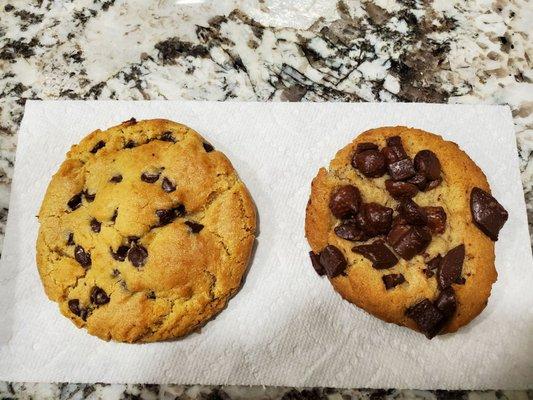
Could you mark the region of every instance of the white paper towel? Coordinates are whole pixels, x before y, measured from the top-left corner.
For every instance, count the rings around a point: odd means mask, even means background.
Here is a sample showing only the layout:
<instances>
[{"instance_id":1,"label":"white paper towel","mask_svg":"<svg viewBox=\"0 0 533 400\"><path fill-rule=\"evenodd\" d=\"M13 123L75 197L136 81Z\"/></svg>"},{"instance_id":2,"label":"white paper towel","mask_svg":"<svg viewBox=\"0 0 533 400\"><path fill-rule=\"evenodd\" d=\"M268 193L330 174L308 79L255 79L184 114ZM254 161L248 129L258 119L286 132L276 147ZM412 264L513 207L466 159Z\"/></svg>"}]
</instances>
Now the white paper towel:
<instances>
[{"instance_id":1,"label":"white paper towel","mask_svg":"<svg viewBox=\"0 0 533 400\"><path fill-rule=\"evenodd\" d=\"M6 239L0 271L0 380L33 381L185 383L259 385L473 389L533 387L533 266L512 121L508 108L495 106L466 106L407 104L144 102L29 102L20 130ZM243 288L216 319L208 323L200 332L179 341L139 345L107 343L75 328L44 295L34 261L34 248L38 224L35 217L51 175L55 172L69 147L91 131L119 123L133 116L138 119L161 117L183 122L199 131L230 158L249 189L259 210L260 230L257 249ZM495 195L510 213L496 246L498 277L486 310L472 323L455 334L438 337L430 341L418 333L380 321L339 298L326 279L320 279L310 265L303 229L305 208L312 180L319 167L327 165L336 152L360 132L373 127L401 124L436 132L461 145L487 174Z\"/></svg>"}]
</instances>

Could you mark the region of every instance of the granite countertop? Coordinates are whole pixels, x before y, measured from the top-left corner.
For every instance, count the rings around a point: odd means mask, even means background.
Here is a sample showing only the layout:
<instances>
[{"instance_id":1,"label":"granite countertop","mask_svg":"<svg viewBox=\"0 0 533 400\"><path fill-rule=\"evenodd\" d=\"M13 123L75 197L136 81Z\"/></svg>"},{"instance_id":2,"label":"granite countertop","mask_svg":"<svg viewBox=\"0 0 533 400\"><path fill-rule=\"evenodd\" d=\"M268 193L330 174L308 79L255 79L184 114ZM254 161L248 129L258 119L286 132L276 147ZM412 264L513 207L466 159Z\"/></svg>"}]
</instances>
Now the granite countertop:
<instances>
[{"instance_id":1,"label":"granite countertop","mask_svg":"<svg viewBox=\"0 0 533 400\"><path fill-rule=\"evenodd\" d=\"M0 242L3 235L8 211L9 191L14 164L18 125L23 117L25 99L173 99L281 101L383 101L509 104L513 114L530 225L533 221L533 75L532 6L527 0L435 1L431 3L419 0L334 1L324 0L292 0L174 1L74 0L69 2L46 0L6 0L0 4ZM220 387L167 385L33 384L2 382L0 386L0 398L73 398L258 399L292 399L491 398L533 399L533 391L503 392L435 392L400 390L356 390Z\"/></svg>"}]
</instances>

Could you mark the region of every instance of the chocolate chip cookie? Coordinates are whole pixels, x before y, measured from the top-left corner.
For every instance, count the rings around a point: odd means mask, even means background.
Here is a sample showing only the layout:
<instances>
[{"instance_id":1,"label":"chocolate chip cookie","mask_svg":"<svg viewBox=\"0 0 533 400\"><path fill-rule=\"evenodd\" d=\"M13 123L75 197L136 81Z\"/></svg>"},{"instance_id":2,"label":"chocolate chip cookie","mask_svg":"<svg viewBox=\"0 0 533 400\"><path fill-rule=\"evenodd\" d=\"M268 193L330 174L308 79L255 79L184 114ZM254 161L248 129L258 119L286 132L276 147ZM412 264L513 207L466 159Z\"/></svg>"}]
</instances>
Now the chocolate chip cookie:
<instances>
[{"instance_id":1,"label":"chocolate chip cookie","mask_svg":"<svg viewBox=\"0 0 533 400\"><path fill-rule=\"evenodd\" d=\"M311 248L311 264L319 275L326 275L343 298L383 320L419 331L431 338L438 334L453 332L468 323L484 309L497 276L494 261L494 243L508 216L505 210L490 193L490 188L484 173L456 144L421 130L402 127L384 127L364 132L338 153L327 169L321 168L312 183L311 194L306 211L305 232Z\"/></svg>"},{"instance_id":2,"label":"chocolate chip cookie","mask_svg":"<svg viewBox=\"0 0 533 400\"><path fill-rule=\"evenodd\" d=\"M183 125L166 120L137 121L132 119L105 131L94 131L73 147L50 182L39 213L40 228L37 243L37 264L46 294L59 305L61 312L78 326L103 339L127 342L149 342L181 337L201 326L221 310L239 287L249 261L255 236L256 219L254 206L247 190L227 158L193 130Z\"/></svg>"}]
</instances>

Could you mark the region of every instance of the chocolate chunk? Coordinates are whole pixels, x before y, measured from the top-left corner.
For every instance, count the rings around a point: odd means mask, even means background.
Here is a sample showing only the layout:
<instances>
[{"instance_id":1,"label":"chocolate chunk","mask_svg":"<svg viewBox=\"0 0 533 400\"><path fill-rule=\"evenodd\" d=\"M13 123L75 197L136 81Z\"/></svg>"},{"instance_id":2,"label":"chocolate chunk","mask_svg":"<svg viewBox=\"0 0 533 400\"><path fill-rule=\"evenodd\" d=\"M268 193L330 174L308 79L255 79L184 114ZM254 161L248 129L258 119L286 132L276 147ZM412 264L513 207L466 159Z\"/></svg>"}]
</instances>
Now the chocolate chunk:
<instances>
[{"instance_id":1,"label":"chocolate chunk","mask_svg":"<svg viewBox=\"0 0 533 400\"><path fill-rule=\"evenodd\" d=\"M441 289L444 289L450 286L458 280L461 276L464 258L465 256L465 248L463 244L462 244L455 247L449 251L443 258L439 266L437 276L437 281Z\"/></svg>"},{"instance_id":2,"label":"chocolate chunk","mask_svg":"<svg viewBox=\"0 0 533 400\"><path fill-rule=\"evenodd\" d=\"M82 193L79 193L75 195L68 201L67 206L73 211L80 207L81 206L82 198Z\"/></svg>"},{"instance_id":3,"label":"chocolate chunk","mask_svg":"<svg viewBox=\"0 0 533 400\"><path fill-rule=\"evenodd\" d=\"M148 291L147 298L152 300L157 298L156 297L156 296L154 291L150 291L149 293Z\"/></svg>"},{"instance_id":4,"label":"chocolate chunk","mask_svg":"<svg viewBox=\"0 0 533 400\"><path fill-rule=\"evenodd\" d=\"M362 254L365 258L369 259L372 263L373 268L378 269L385 269L390 268L395 265L398 261L397 257L394 254L385 244L385 243L381 238L371 243L363 245L356 246L351 250L357 253Z\"/></svg>"},{"instance_id":5,"label":"chocolate chunk","mask_svg":"<svg viewBox=\"0 0 533 400\"><path fill-rule=\"evenodd\" d=\"M147 256L148 258L148 253L146 249L142 246L137 244L133 244L131 248L129 250L127 256L129 261L136 267L142 267L146 262Z\"/></svg>"},{"instance_id":6,"label":"chocolate chunk","mask_svg":"<svg viewBox=\"0 0 533 400\"><path fill-rule=\"evenodd\" d=\"M204 150L209 153L210 151L211 153L214 149L214 147L210 144L206 142L204 142L203 145Z\"/></svg>"},{"instance_id":7,"label":"chocolate chunk","mask_svg":"<svg viewBox=\"0 0 533 400\"><path fill-rule=\"evenodd\" d=\"M376 144L368 142L363 142L365 143L360 143L357 145L355 153L360 153L367 150L378 150L378 146Z\"/></svg>"},{"instance_id":8,"label":"chocolate chunk","mask_svg":"<svg viewBox=\"0 0 533 400\"><path fill-rule=\"evenodd\" d=\"M426 190L428 186L428 182L424 175L420 173L416 173L414 176L406 180L406 182L416 185L419 190L424 191Z\"/></svg>"},{"instance_id":9,"label":"chocolate chunk","mask_svg":"<svg viewBox=\"0 0 533 400\"><path fill-rule=\"evenodd\" d=\"M430 270L433 270L438 269L442 261L442 257L439 253L437 256L426 262L426 264Z\"/></svg>"},{"instance_id":10,"label":"chocolate chunk","mask_svg":"<svg viewBox=\"0 0 533 400\"><path fill-rule=\"evenodd\" d=\"M86 189L83 193L84 196L87 202L93 202L95 198L96 194L90 194Z\"/></svg>"},{"instance_id":11,"label":"chocolate chunk","mask_svg":"<svg viewBox=\"0 0 533 400\"><path fill-rule=\"evenodd\" d=\"M434 276L434 272L430 269L428 268L426 268L422 270L427 278L430 278Z\"/></svg>"},{"instance_id":12,"label":"chocolate chunk","mask_svg":"<svg viewBox=\"0 0 533 400\"><path fill-rule=\"evenodd\" d=\"M91 257L90 253L85 251L83 247L77 244L74 251L75 259L80 265L86 269L91 266Z\"/></svg>"},{"instance_id":13,"label":"chocolate chunk","mask_svg":"<svg viewBox=\"0 0 533 400\"><path fill-rule=\"evenodd\" d=\"M179 204L173 209L176 215L176 217L182 217L186 212L185 207L183 204Z\"/></svg>"},{"instance_id":14,"label":"chocolate chunk","mask_svg":"<svg viewBox=\"0 0 533 400\"><path fill-rule=\"evenodd\" d=\"M397 210L401 216L406 220L408 224L415 225L423 226L428 223L428 219L423 209L419 206L411 199L405 199L400 202Z\"/></svg>"},{"instance_id":15,"label":"chocolate chunk","mask_svg":"<svg viewBox=\"0 0 533 400\"><path fill-rule=\"evenodd\" d=\"M111 300L104 290L96 286L95 286L91 289L90 298L91 302L96 305L98 306L106 304Z\"/></svg>"},{"instance_id":16,"label":"chocolate chunk","mask_svg":"<svg viewBox=\"0 0 533 400\"><path fill-rule=\"evenodd\" d=\"M176 213L174 209L163 209L159 210L156 210L155 212L159 219L158 227L164 226L172 222L176 217Z\"/></svg>"},{"instance_id":17,"label":"chocolate chunk","mask_svg":"<svg viewBox=\"0 0 533 400\"><path fill-rule=\"evenodd\" d=\"M446 221L447 217L443 207L438 206L436 207L427 206L429 207L422 207L422 209L425 214L427 218L427 225L431 232L436 234L440 234L444 233L446 226Z\"/></svg>"},{"instance_id":18,"label":"chocolate chunk","mask_svg":"<svg viewBox=\"0 0 533 400\"><path fill-rule=\"evenodd\" d=\"M169 193L175 191L176 189L176 187L168 178L164 177L162 181L162 188L165 192Z\"/></svg>"},{"instance_id":19,"label":"chocolate chunk","mask_svg":"<svg viewBox=\"0 0 533 400\"><path fill-rule=\"evenodd\" d=\"M387 236L387 241L392 247L403 259L408 260L412 259L416 255L423 252L431 242L431 235L428 228L419 226L401 225L397 225L392 228Z\"/></svg>"},{"instance_id":20,"label":"chocolate chunk","mask_svg":"<svg viewBox=\"0 0 533 400\"><path fill-rule=\"evenodd\" d=\"M387 179L385 182L385 187L386 189L392 197L398 200L406 198L411 198L415 196L418 191L418 187L415 185L407 182L399 181L395 181L391 179Z\"/></svg>"},{"instance_id":21,"label":"chocolate chunk","mask_svg":"<svg viewBox=\"0 0 533 400\"><path fill-rule=\"evenodd\" d=\"M375 178L383 176L385 174L386 170L385 158L381 152L377 150L365 150L365 151L357 153L353 156L352 161L352 166L358 170L367 177L371 178Z\"/></svg>"},{"instance_id":22,"label":"chocolate chunk","mask_svg":"<svg viewBox=\"0 0 533 400\"><path fill-rule=\"evenodd\" d=\"M193 221L185 221L185 226L186 224L189 228L191 232L195 234L200 232L204 227L204 225L197 223Z\"/></svg>"},{"instance_id":23,"label":"chocolate chunk","mask_svg":"<svg viewBox=\"0 0 533 400\"><path fill-rule=\"evenodd\" d=\"M360 211L356 217L356 221L363 230L370 236L376 236L381 234L385 234L391 229L393 209L383 206L377 203L365 203L360 207Z\"/></svg>"},{"instance_id":24,"label":"chocolate chunk","mask_svg":"<svg viewBox=\"0 0 533 400\"><path fill-rule=\"evenodd\" d=\"M136 145L136 144L133 140L129 140L124 146L125 149L130 149L135 147Z\"/></svg>"},{"instance_id":25,"label":"chocolate chunk","mask_svg":"<svg viewBox=\"0 0 533 400\"><path fill-rule=\"evenodd\" d=\"M457 303L454 291L452 287L448 287L440 292L438 297L434 303L436 307L440 310L446 320L451 318L455 312L457 307Z\"/></svg>"},{"instance_id":26,"label":"chocolate chunk","mask_svg":"<svg viewBox=\"0 0 533 400\"><path fill-rule=\"evenodd\" d=\"M162 141L172 142L175 143L175 140L172 134L173 133L169 131L165 131L160 138L161 142Z\"/></svg>"},{"instance_id":27,"label":"chocolate chunk","mask_svg":"<svg viewBox=\"0 0 533 400\"><path fill-rule=\"evenodd\" d=\"M408 158L404 158L404 159L394 162L388 165L388 172L392 179L397 181L401 180L405 180L414 176L416 172L413 165L412 161Z\"/></svg>"},{"instance_id":28,"label":"chocolate chunk","mask_svg":"<svg viewBox=\"0 0 533 400\"><path fill-rule=\"evenodd\" d=\"M124 121L123 120L123 124L129 125L136 124L137 122L135 118L133 117L128 120Z\"/></svg>"},{"instance_id":29,"label":"chocolate chunk","mask_svg":"<svg viewBox=\"0 0 533 400\"><path fill-rule=\"evenodd\" d=\"M96 233L100 232L101 228L101 223L97 220L94 217L90 222L90 224L92 231Z\"/></svg>"},{"instance_id":30,"label":"chocolate chunk","mask_svg":"<svg viewBox=\"0 0 533 400\"><path fill-rule=\"evenodd\" d=\"M325 270L321 263L320 262L320 254L317 254L310 250L309 254L313 268L314 268L318 275L322 276L325 274Z\"/></svg>"},{"instance_id":31,"label":"chocolate chunk","mask_svg":"<svg viewBox=\"0 0 533 400\"><path fill-rule=\"evenodd\" d=\"M386 141L387 146L394 147L398 147L403 149L403 146L402 141L400 136L396 135L397 136L392 136L387 138Z\"/></svg>"},{"instance_id":32,"label":"chocolate chunk","mask_svg":"<svg viewBox=\"0 0 533 400\"><path fill-rule=\"evenodd\" d=\"M393 227L399 225L408 225L408 222L399 214L397 214L393 219L392 225Z\"/></svg>"},{"instance_id":33,"label":"chocolate chunk","mask_svg":"<svg viewBox=\"0 0 533 400\"><path fill-rule=\"evenodd\" d=\"M440 310L428 299L425 299L407 309L406 314L408 317L414 320L421 332L425 334L428 339L432 338L440 331L444 317Z\"/></svg>"},{"instance_id":34,"label":"chocolate chunk","mask_svg":"<svg viewBox=\"0 0 533 400\"><path fill-rule=\"evenodd\" d=\"M329 207L334 216L341 219L348 218L357 214L361 201L360 191L354 185L345 185L339 187L332 192L329 203Z\"/></svg>"},{"instance_id":35,"label":"chocolate chunk","mask_svg":"<svg viewBox=\"0 0 533 400\"><path fill-rule=\"evenodd\" d=\"M90 151L93 155L94 154L99 150L105 146L105 142L103 140L99 140Z\"/></svg>"},{"instance_id":36,"label":"chocolate chunk","mask_svg":"<svg viewBox=\"0 0 533 400\"><path fill-rule=\"evenodd\" d=\"M369 237L368 234L358 227L358 225L353 221L349 220L340 224L333 229L336 235L343 239L351 241L364 241L370 238Z\"/></svg>"},{"instance_id":37,"label":"chocolate chunk","mask_svg":"<svg viewBox=\"0 0 533 400\"><path fill-rule=\"evenodd\" d=\"M160 174L160 172L151 173L147 172L145 172L141 174L141 180L148 183L152 183L156 182L159 178Z\"/></svg>"},{"instance_id":38,"label":"chocolate chunk","mask_svg":"<svg viewBox=\"0 0 533 400\"><path fill-rule=\"evenodd\" d=\"M436 155L432 151L428 150L421 150L415 155L414 162L415 170L425 176L428 181L436 180L440 177L441 169L441 165Z\"/></svg>"},{"instance_id":39,"label":"chocolate chunk","mask_svg":"<svg viewBox=\"0 0 533 400\"><path fill-rule=\"evenodd\" d=\"M494 241L498 240L498 234L508 218L508 213L500 203L491 195L478 187L474 187L471 192L470 204L473 220L477 227L492 240Z\"/></svg>"},{"instance_id":40,"label":"chocolate chunk","mask_svg":"<svg viewBox=\"0 0 533 400\"><path fill-rule=\"evenodd\" d=\"M407 158L407 155L403 149L403 147L395 147L385 146L381 151L385 159L386 164L388 165L401 160Z\"/></svg>"},{"instance_id":41,"label":"chocolate chunk","mask_svg":"<svg viewBox=\"0 0 533 400\"><path fill-rule=\"evenodd\" d=\"M68 301L68 306L70 310L74 315L78 316L82 315L81 314L82 309L80 305L80 301L77 299L72 299Z\"/></svg>"},{"instance_id":42,"label":"chocolate chunk","mask_svg":"<svg viewBox=\"0 0 533 400\"><path fill-rule=\"evenodd\" d=\"M111 222L113 222L113 224L116 220L118 216L118 209L115 209L113 215L111 217Z\"/></svg>"},{"instance_id":43,"label":"chocolate chunk","mask_svg":"<svg viewBox=\"0 0 533 400\"><path fill-rule=\"evenodd\" d=\"M129 250L129 247L124 245L120 245L115 253L111 248L111 253L113 258L116 260L121 262L125 260L126 257Z\"/></svg>"},{"instance_id":44,"label":"chocolate chunk","mask_svg":"<svg viewBox=\"0 0 533 400\"><path fill-rule=\"evenodd\" d=\"M347 262L342 252L336 247L332 245L329 245L324 248L320 254L320 263L324 268L328 277L331 278L335 277L342 273L345 269L347 265Z\"/></svg>"},{"instance_id":45,"label":"chocolate chunk","mask_svg":"<svg viewBox=\"0 0 533 400\"><path fill-rule=\"evenodd\" d=\"M74 235L72 232L68 234L67 243L66 241L67 246L71 246L75 244L74 239Z\"/></svg>"},{"instance_id":46,"label":"chocolate chunk","mask_svg":"<svg viewBox=\"0 0 533 400\"><path fill-rule=\"evenodd\" d=\"M462 277L458 278L455 282L456 284L463 285L466 283L466 278Z\"/></svg>"},{"instance_id":47,"label":"chocolate chunk","mask_svg":"<svg viewBox=\"0 0 533 400\"><path fill-rule=\"evenodd\" d=\"M118 174L119 175L114 175L110 180L110 182L115 183L119 183L121 182L123 178L122 175Z\"/></svg>"},{"instance_id":48,"label":"chocolate chunk","mask_svg":"<svg viewBox=\"0 0 533 400\"><path fill-rule=\"evenodd\" d=\"M428 182L427 187L423 190L427 191L431 190L435 188L441 184L442 180L442 178L437 178L439 179L433 180Z\"/></svg>"},{"instance_id":49,"label":"chocolate chunk","mask_svg":"<svg viewBox=\"0 0 533 400\"><path fill-rule=\"evenodd\" d=\"M405 278L404 278L403 274L389 274L382 276L382 277L386 290L389 290L400 284L405 282Z\"/></svg>"}]
</instances>

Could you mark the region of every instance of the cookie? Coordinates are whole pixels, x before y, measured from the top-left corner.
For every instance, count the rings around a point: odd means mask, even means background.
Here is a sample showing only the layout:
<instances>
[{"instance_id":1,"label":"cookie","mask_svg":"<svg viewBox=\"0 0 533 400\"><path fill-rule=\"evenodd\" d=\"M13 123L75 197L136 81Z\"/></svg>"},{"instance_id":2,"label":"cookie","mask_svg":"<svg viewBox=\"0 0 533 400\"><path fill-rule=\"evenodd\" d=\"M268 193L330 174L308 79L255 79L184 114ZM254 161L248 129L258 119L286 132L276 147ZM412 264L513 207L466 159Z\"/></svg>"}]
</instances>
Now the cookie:
<instances>
[{"instance_id":1,"label":"cookie","mask_svg":"<svg viewBox=\"0 0 533 400\"><path fill-rule=\"evenodd\" d=\"M248 265L255 237L256 217L251 197L228 159L192 129L180 124L161 119L140 121L132 119L105 131L94 131L72 148L49 184L39 214L40 227L37 242L37 265L45 291L50 300L57 302L62 313L79 327L102 339L126 342L150 342L181 337L200 327L220 311L239 287Z\"/></svg>"},{"instance_id":2,"label":"cookie","mask_svg":"<svg viewBox=\"0 0 533 400\"><path fill-rule=\"evenodd\" d=\"M454 332L474 319L485 307L497 275L494 263L494 241L507 218L507 212L490 194L490 187L481 169L454 143L422 130L403 127L384 127L364 132L336 154L328 169L321 168L312 183L310 198L306 209L305 232L311 248L311 264L319 275L327 275L336 291L345 299L380 319L422 332L429 338L439 334Z\"/></svg>"}]
</instances>

